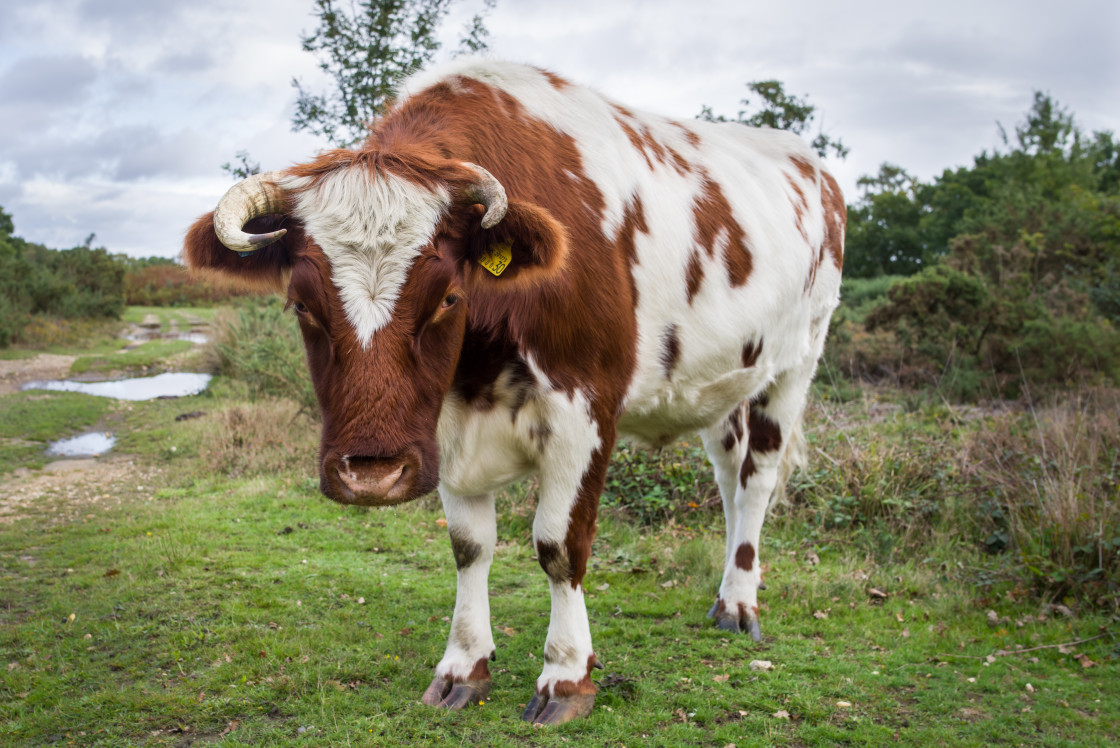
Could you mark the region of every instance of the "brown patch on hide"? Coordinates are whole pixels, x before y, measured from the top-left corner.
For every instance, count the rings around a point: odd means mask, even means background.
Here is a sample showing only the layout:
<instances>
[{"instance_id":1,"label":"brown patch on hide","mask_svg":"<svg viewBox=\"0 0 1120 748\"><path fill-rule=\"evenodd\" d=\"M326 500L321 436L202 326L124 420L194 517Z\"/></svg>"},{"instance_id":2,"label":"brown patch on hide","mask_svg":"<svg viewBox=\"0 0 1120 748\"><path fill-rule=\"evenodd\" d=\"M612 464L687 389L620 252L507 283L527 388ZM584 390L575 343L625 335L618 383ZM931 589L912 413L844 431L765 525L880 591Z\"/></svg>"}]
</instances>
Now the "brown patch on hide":
<instances>
[{"instance_id":1,"label":"brown patch on hide","mask_svg":"<svg viewBox=\"0 0 1120 748\"><path fill-rule=\"evenodd\" d=\"M748 420L748 439L750 451L763 453L772 452L780 449L782 442L781 430L779 425L755 408L750 408Z\"/></svg>"},{"instance_id":2,"label":"brown patch on hide","mask_svg":"<svg viewBox=\"0 0 1120 748\"><path fill-rule=\"evenodd\" d=\"M478 543L470 539L464 532L457 530L450 530L449 532L453 554L456 564L457 569L460 570L470 566L478 559L482 552L482 546Z\"/></svg>"},{"instance_id":3,"label":"brown patch on hide","mask_svg":"<svg viewBox=\"0 0 1120 748\"><path fill-rule=\"evenodd\" d=\"M763 339L761 336L757 342L749 342L744 344L741 355L741 360L743 368L750 368L755 365L762 349Z\"/></svg>"},{"instance_id":4,"label":"brown patch on hide","mask_svg":"<svg viewBox=\"0 0 1120 748\"><path fill-rule=\"evenodd\" d=\"M741 488L746 488L748 479L756 473L757 469L750 450L749 447L740 466L739 479Z\"/></svg>"},{"instance_id":5,"label":"brown patch on hide","mask_svg":"<svg viewBox=\"0 0 1120 748\"><path fill-rule=\"evenodd\" d=\"M564 548L554 542L542 540L538 540L536 544L538 562L549 578L557 583L571 580L571 567Z\"/></svg>"},{"instance_id":6,"label":"brown patch on hide","mask_svg":"<svg viewBox=\"0 0 1120 748\"><path fill-rule=\"evenodd\" d=\"M755 557L755 549L751 543L746 542L739 545L736 551L735 558L735 563L738 569L749 572L753 569Z\"/></svg>"},{"instance_id":7,"label":"brown patch on hide","mask_svg":"<svg viewBox=\"0 0 1120 748\"><path fill-rule=\"evenodd\" d=\"M731 452L734 448L741 440L744 432L743 417L743 405L738 405L729 415L727 421L727 428L723 438L721 444L725 452Z\"/></svg>"},{"instance_id":8,"label":"brown patch on hide","mask_svg":"<svg viewBox=\"0 0 1120 748\"><path fill-rule=\"evenodd\" d=\"M703 250L709 258L714 258L718 244L723 243L722 259L732 287L739 287L746 283L752 269L752 256L745 231L734 218L731 207L718 184L710 179L705 179L701 187L701 193L693 202L693 214L695 230L694 240L696 248L690 261L689 278L689 288L692 288L692 262L697 259L698 250Z\"/></svg>"},{"instance_id":9,"label":"brown patch on hide","mask_svg":"<svg viewBox=\"0 0 1120 748\"><path fill-rule=\"evenodd\" d=\"M591 674L596 665L597 659L594 653L588 656L586 676L578 681L562 680L553 684L550 696L554 698L560 698L597 693L597 688L591 678Z\"/></svg>"}]
</instances>

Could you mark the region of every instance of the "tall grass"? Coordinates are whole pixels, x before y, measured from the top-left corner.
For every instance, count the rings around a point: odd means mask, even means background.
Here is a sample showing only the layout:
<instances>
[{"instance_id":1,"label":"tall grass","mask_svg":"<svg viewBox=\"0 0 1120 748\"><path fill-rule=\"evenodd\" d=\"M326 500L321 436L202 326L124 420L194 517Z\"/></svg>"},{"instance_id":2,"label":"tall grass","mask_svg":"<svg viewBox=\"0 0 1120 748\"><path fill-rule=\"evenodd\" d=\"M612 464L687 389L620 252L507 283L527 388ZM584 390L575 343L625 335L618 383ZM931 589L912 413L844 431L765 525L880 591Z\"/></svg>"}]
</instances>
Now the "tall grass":
<instances>
[{"instance_id":1,"label":"tall grass","mask_svg":"<svg viewBox=\"0 0 1120 748\"><path fill-rule=\"evenodd\" d=\"M1112 389L1091 389L1055 397L1041 407L1030 407L1027 413L1007 414L985 421L976 436L975 474L996 500L993 535L997 541L1005 539L1036 587L1051 595L1112 595L1113 605L1120 585L1120 419L1120 392Z\"/></svg>"},{"instance_id":2,"label":"tall grass","mask_svg":"<svg viewBox=\"0 0 1120 748\"><path fill-rule=\"evenodd\" d=\"M993 403L983 407L942 405L931 401L899 406L897 393L882 401L866 389L863 399L841 405L825 404L815 408L810 419L811 468L793 476L790 504L778 510L779 521L797 524L808 543L838 537L861 544L867 552L883 560L920 554L947 561L959 547L988 552L987 575L1011 580L1047 599L1071 597L1090 605L1120 606L1120 421L1120 390L1098 388L1054 399L1038 409L1026 403Z\"/></svg>"},{"instance_id":3,"label":"tall grass","mask_svg":"<svg viewBox=\"0 0 1120 748\"><path fill-rule=\"evenodd\" d=\"M318 446L318 427L314 420L293 401L274 398L263 398L255 402L231 404L199 421L194 428L200 432L198 452L207 469L232 477L259 475L274 475L294 470L311 475L314 471L316 450Z\"/></svg>"},{"instance_id":4,"label":"tall grass","mask_svg":"<svg viewBox=\"0 0 1120 748\"><path fill-rule=\"evenodd\" d=\"M215 333L214 347L220 373L243 381L254 395L286 398L294 401L309 412L317 412L316 399L306 364L304 347L297 323L291 315L285 313L278 297L266 297L255 303L218 314L214 322Z\"/></svg>"}]
</instances>

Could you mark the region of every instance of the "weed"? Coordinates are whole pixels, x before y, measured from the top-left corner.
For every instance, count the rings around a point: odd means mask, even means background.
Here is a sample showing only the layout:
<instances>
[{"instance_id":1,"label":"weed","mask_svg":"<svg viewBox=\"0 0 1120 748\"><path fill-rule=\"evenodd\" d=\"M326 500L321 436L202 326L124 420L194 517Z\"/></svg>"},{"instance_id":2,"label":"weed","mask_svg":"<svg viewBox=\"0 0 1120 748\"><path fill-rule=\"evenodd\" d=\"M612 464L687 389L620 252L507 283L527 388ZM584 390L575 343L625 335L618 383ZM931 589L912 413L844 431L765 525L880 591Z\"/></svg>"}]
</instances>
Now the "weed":
<instances>
[{"instance_id":1,"label":"weed","mask_svg":"<svg viewBox=\"0 0 1120 748\"><path fill-rule=\"evenodd\" d=\"M147 342L129 351L121 351L111 355L84 356L77 358L71 367L71 374L80 374L92 371L101 372L135 369L150 371L162 369L162 364L171 356L185 352L192 348L192 343L184 340L173 340L167 341L158 340Z\"/></svg>"},{"instance_id":2,"label":"weed","mask_svg":"<svg viewBox=\"0 0 1120 748\"><path fill-rule=\"evenodd\" d=\"M680 512L719 502L718 489L705 453L698 438L691 442L680 442L656 451L647 450L628 442L620 442L616 447L606 478L602 501L604 505L619 508L645 524L652 524Z\"/></svg>"}]
</instances>

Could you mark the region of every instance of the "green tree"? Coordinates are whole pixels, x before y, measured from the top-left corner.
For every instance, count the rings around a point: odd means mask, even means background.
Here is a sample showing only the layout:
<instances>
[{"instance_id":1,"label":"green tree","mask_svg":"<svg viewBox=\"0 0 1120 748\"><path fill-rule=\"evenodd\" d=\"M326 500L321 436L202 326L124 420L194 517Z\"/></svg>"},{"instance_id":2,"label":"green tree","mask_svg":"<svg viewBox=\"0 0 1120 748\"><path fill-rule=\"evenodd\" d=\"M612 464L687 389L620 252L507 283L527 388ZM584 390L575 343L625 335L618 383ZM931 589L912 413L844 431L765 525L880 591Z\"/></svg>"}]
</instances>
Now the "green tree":
<instances>
[{"instance_id":1,"label":"green tree","mask_svg":"<svg viewBox=\"0 0 1120 748\"><path fill-rule=\"evenodd\" d=\"M752 114L750 99L744 99L740 102L746 109L740 111L736 120L720 115L715 115L710 107L704 105L698 119L714 122L735 122L750 126L787 130L799 135L806 135L816 117L816 108L808 103L807 97L799 97L785 93L783 84L775 79L747 83L748 88L761 98L761 105ZM837 158L844 159L850 150L839 140L834 140L820 129L810 143L822 158L831 151Z\"/></svg>"},{"instance_id":2,"label":"green tree","mask_svg":"<svg viewBox=\"0 0 1120 748\"><path fill-rule=\"evenodd\" d=\"M891 287L888 301L869 316L868 327L891 330L904 347L909 367L928 371L951 366L971 372L972 381L991 380L991 391L1011 395L1020 382L1064 382L1074 377L1104 376L1120 381L1120 209L1117 148L1111 133L1101 131L1086 138L1071 114L1048 95L1036 92L1030 108L1011 136L1000 126L1006 150L981 153L970 167L947 170L929 184L905 180L893 167L881 169L880 176L866 180L864 198L851 210L846 270L869 275L884 271L882 257L889 248L903 247L907 240L916 260L913 277Z\"/></svg>"},{"instance_id":3,"label":"green tree","mask_svg":"<svg viewBox=\"0 0 1120 748\"><path fill-rule=\"evenodd\" d=\"M334 89L326 94L311 93L298 78L291 81L298 94L292 125L294 131L306 130L323 137L331 144L340 147L350 147L363 138L371 121L383 110L401 79L431 60L440 47L436 32L452 0L362 0L346 9L334 0L316 0L317 30L301 38L303 49L319 57L319 68L333 80Z\"/></svg>"},{"instance_id":4,"label":"green tree","mask_svg":"<svg viewBox=\"0 0 1120 748\"><path fill-rule=\"evenodd\" d=\"M882 163L878 175L861 177L857 182L862 193L861 200L849 207L845 257L845 275L851 277L874 277L884 275L909 275L921 269L930 259L931 253L921 229L923 213L922 205L917 193L925 186L902 168L889 163Z\"/></svg>"},{"instance_id":5,"label":"green tree","mask_svg":"<svg viewBox=\"0 0 1120 748\"><path fill-rule=\"evenodd\" d=\"M302 48L318 57L320 69L331 79L333 86L328 92L316 93L298 78L291 81L298 94L292 121L292 131L307 131L322 137L333 147L352 147L365 138L370 124L386 108L402 78L434 60L441 46L437 33L454 0L361 0L344 4L334 0L315 0L316 30L301 37ZM489 48L489 33L484 20L498 0L482 0L482 7L463 30L458 53L481 53ZM238 180L260 172L260 163L252 159L247 150L239 150L233 160L221 165L222 170Z\"/></svg>"}]
</instances>

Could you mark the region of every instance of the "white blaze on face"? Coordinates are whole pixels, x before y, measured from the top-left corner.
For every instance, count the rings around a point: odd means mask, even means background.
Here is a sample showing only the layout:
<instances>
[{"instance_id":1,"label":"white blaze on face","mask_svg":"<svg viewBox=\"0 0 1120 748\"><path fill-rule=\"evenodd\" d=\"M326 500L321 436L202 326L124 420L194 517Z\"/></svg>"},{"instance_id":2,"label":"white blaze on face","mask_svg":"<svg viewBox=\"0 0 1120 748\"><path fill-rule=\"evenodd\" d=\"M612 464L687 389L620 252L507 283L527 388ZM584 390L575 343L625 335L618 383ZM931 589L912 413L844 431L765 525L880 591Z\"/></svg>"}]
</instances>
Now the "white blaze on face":
<instances>
[{"instance_id":1,"label":"white blaze on face","mask_svg":"<svg viewBox=\"0 0 1120 748\"><path fill-rule=\"evenodd\" d=\"M430 240L437 224L450 204L450 196L444 188L427 189L388 173L373 174L362 167L339 169L323 178L317 186L298 194L294 214L303 223L308 234L321 248L331 264L332 280L339 291L345 312L363 348L367 347L374 333L390 322L402 287L413 263ZM298 189L310 183L309 179L290 177L281 183L285 189Z\"/></svg>"}]
</instances>

